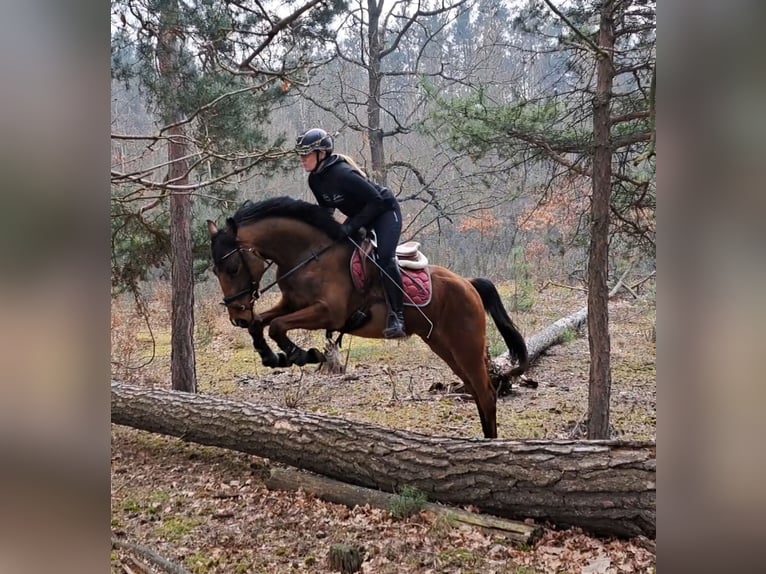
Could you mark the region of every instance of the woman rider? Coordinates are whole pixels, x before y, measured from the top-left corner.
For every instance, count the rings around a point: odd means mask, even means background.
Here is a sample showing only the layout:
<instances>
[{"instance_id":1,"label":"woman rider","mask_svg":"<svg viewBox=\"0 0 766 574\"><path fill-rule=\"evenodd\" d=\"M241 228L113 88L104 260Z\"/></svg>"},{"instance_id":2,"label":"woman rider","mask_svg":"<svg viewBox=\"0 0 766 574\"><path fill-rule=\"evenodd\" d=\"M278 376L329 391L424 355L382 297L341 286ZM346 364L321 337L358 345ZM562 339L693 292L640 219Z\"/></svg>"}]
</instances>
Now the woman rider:
<instances>
[{"instance_id":1,"label":"woman rider","mask_svg":"<svg viewBox=\"0 0 766 574\"><path fill-rule=\"evenodd\" d=\"M323 129L313 127L297 138L295 150L300 157L303 168L308 174L308 184L319 205L328 209L332 214L336 208L347 217L342 226L345 236L353 236L362 227L376 230L378 262L384 272L382 279L389 306L387 325L382 335L386 338L396 338L405 337L403 314L403 294L401 277L395 256L395 251L399 241L402 223L400 207L392 192L387 188L370 181L351 158L333 152L334 146L333 138Z\"/></svg>"}]
</instances>

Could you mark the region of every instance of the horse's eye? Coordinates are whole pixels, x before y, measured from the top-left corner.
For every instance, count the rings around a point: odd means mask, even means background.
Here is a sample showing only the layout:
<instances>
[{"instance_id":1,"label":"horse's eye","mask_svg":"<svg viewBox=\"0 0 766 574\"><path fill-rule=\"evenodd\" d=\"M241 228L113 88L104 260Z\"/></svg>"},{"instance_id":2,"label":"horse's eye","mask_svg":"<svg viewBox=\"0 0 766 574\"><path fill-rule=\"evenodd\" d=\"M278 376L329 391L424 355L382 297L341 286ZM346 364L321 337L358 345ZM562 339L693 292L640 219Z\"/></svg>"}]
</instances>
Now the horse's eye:
<instances>
[{"instance_id":1,"label":"horse's eye","mask_svg":"<svg viewBox=\"0 0 766 574\"><path fill-rule=\"evenodd\" d=\"M233 262L226 267L226 272L229 276L233 277L239 274L242 268L242 265L241 261L231 261Z\"/></svg>"}]
</instances>

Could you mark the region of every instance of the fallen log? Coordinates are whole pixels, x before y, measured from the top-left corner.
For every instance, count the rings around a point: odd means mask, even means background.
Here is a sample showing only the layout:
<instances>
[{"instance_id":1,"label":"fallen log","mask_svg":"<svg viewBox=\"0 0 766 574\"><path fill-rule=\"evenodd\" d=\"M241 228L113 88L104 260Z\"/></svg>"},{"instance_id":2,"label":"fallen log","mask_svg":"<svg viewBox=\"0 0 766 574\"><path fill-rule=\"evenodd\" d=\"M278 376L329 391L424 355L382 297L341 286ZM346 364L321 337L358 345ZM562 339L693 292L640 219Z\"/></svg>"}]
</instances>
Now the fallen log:
<instances>
[{"instance_id":1,"label":"fallen log","mask_svg":"<svg viewBox=\"0 0 766 574\"><path fill-rule=\"evenodd\" d=\"M178 437L188 441L237 450L314 472L348 483L395 493L406 485L420 490L432 501L459 506L472 505L489 514L519 520L530 518L563 526L577 526L596 534L630 537L642 534L653 539L656 529L656 451L654 443L612 441L460 439L428 436L298 411L166 390L143 388L111 382L111 422Z\"/></svg>"},{"instance_id":2,"label":"fallen log","mask_svg":"<svg viewBox=\"0 0 766 574\"><path fill-rule=\"evenodd\" d=\"M579 331L587 320L588 309L587 305L577 311L556 321L537 333L529 337L526 342L529 360L530 366L550 347L566 342L569 338L569 333ZM514 365L510 362L508 351L493 359L494 366L500 373L509 372ZM631 269L628 268L608 294L609 299L613 298L624 286L624 280Z\"/></svg>"},{"instance_id":3,"label":"fallen log","mask_svg":"<svg viewBox=\"0 0 766 574\"><path fill-rule=\"evenodd\" d=\"M111 540L112 547L134 553L148 560L154 567L170 574L190 574L190 572L181 566L161 556L148 547L122 540L113 537ZM151 570L145 565L140 565L141 572L148 572ZM122 565L127 568L124 564Z\"/></svg>"},{"instance_id":4,"label":"fallen log","mask_svg":"<svg viewBox=\"0 0 766 574\"><path fill-rule=\"evenodd\" d=\"M296 491L301 490L327 501L353 507L366 505L387 510L397 503L399 495L349 484L315 474L285 469L272 468L269 476L265 481L267 488L274 490ZM518 545L532 545L542 534L542 528L517 521L504 519L488 515L472 513L462 509L433 503L424 503L422 509L444 517L451 521L479 527L503 535Z\"/></svg>"}]
</instances>

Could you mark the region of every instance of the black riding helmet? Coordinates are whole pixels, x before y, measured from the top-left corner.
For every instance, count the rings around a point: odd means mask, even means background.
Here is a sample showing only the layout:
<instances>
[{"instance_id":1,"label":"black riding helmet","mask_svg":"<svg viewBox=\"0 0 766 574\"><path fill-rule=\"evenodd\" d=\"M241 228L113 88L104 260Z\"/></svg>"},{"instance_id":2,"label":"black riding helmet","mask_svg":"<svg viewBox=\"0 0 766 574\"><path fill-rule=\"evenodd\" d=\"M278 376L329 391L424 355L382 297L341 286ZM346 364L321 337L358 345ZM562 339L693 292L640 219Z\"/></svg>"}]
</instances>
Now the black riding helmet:
<instances>
[{"instance_id":1,"label":"black riding helmet","mask_svg":"<svg viewBox=\"0 0 766 574\"><path fill-rule=\"evenodd\" d=\"M333 150L333 139L326 131L320 128L312 128L296 138L295 152L300 156L305 156L315 151L325 151L330 155Z\"/></svg>"}]
</instances>

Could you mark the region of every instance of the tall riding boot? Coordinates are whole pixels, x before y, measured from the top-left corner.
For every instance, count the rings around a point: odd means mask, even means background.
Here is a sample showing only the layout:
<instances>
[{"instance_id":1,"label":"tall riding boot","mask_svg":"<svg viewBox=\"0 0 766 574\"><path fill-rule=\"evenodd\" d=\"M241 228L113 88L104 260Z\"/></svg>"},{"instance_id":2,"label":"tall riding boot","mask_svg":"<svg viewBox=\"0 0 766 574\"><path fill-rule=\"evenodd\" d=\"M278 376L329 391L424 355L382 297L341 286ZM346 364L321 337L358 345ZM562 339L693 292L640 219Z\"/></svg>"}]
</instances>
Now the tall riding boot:
<instances>
[{"instance_id":1,"label":"tall riding boot","mask_svg":"<svg viewBox=\"0 0 766 574\"><path fill-rule=\"evenodd\" d=\"M396 284L384 276L382 279L389 307L386 327L383 333L384 338L388 339L406 337L404 329L403 304L403 294L401 276L395 258L392 258L384 268L384 269L389 276L396 281Z\"/></svg>"}]
</instances>

